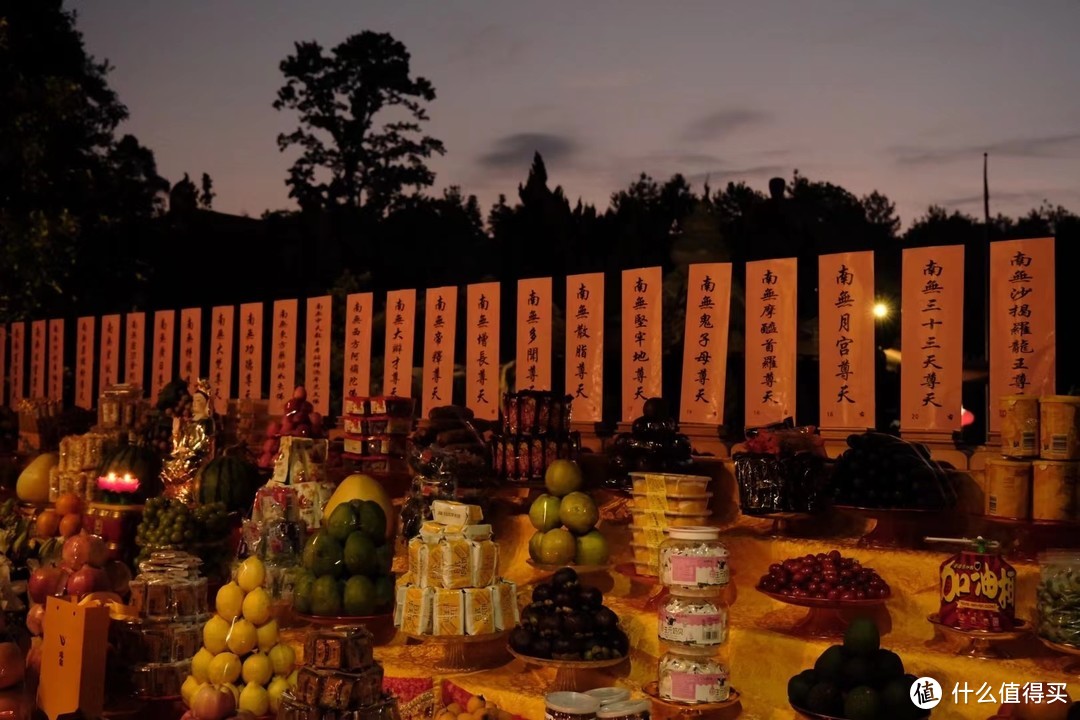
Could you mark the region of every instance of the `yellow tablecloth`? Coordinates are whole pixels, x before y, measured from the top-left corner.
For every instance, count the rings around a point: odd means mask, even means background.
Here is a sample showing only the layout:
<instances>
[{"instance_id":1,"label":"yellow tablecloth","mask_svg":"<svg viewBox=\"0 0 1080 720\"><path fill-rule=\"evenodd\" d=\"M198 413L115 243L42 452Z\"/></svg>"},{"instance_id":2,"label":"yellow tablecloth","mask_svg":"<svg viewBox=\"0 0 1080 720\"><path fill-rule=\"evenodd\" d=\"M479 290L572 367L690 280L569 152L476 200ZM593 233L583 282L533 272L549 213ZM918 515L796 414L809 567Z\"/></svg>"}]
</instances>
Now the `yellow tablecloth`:
<instances>
[{"instance_id":1,"label":"yellow tablecloth","mask_svg":"<svg viewBox=\"0 0 1080 720\"><path fill-rule=\"evenodd\" d=\"M787 632L807 611L776 602L753 590L757 581L773 562L836 548L878 571L892 588L892 596L878 618L883 633L882 644L900 654L909 673L936 678L945 690L945 700L934 712L934 718L989 718L997 713L998 704L977 703L973 694L965 705L952 703L951 692L957 682L976 690L987 682L997 700L1002 683L1044 682L1069 683L1069 695L1080 700L1080 686L1063 669L1068 662L1030 637L1009 647L1013 660L982 660L958 656L935 632L927 617L938 610L937 568L950 552L939 553L857 548L855 538L836 540L770 538L768 521L740 517L722 530L722 538L732 553L733 583L728 594L730 603L729 638L721 653L730 667L732 685L741 693L741 718L797 718L786 702L786 682L793 675L810 666L831 641L798 638ZM540 720L544 714L544 700L555 671L531 668L516 660L489 670L460 674L434 671L443 648L430 645L407 645L400 635L390 644L375 651L388 677L433 678L436 686L447 677L474 694L482 694L525 718ZM593 678L596 685L621 685L638 692L643 684L656 679L657 659L661 652L656 633L656 610L648 601L657 587L633 580L613 570L588 580L605 591L605 603L619 615L632 643L631 661ZM533 531L526 515L508 515L494 519L502 575L520 584L523 605L528 601L529 587L544 575L527 564L527 542ZM1017 610L1019 615L1029 620L1034 610L1038 568L1033 564L1013 563L1018 572ZM614 551L613 565L629 561L629 535L625 526L602 526Z\"/></svg>"}]
</instances>

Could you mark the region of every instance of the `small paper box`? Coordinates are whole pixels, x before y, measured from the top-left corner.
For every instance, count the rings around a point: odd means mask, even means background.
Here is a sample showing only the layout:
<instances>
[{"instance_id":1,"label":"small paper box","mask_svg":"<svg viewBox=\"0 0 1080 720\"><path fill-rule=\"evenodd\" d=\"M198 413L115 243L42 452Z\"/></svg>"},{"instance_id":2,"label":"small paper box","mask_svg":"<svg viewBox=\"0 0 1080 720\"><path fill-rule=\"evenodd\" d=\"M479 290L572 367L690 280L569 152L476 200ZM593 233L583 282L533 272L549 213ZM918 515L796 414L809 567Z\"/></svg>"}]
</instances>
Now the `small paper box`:
<instances>
[{"instance_id":1,"label":"small paper box","mask_svg":"<svg viewBox=\"0 0 1080 720\"><path fill-rule=\"evenodd\" d=\"M105 607L83 607L63 599L48 597L46 601L45 625L47 629L43 641L40 685L38 691L38 705L53 720L57 720L63 715L80 711L84 717L92 720L101 716L104 702L106 653L110 620L109 609Z\"/></svg>"}]
</instances>

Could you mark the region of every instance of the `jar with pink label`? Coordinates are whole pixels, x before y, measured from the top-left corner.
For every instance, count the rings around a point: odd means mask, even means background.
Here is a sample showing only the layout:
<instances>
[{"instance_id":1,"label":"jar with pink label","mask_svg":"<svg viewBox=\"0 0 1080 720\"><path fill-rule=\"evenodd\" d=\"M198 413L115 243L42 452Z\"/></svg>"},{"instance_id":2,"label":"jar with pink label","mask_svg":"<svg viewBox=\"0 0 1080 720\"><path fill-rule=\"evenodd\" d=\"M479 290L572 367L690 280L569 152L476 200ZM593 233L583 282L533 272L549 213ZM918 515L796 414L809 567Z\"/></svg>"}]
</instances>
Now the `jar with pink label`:
<instances>
[{"instance_id":1,"label":"jar with pink label","mask_svg":"<svg viewBox=\"0 0 1080 720\"><path fill-rule=\"evenodd\" d=\"M727 668L707 650L703 651L672 647L659 661L659 694L662 699L671 702L688 704L719 703L727 701L730 696L729 674Z\"/></svg>"},{"instance_id":2,"label":"jar with pink label","mask_svg":"<svg viewBox=\"0 0 1080 720\"><path fill-rule=\"evenodd\" d=\"M658 636L661 641L668 644L692 647L714 647L726 642L728 613L725 604L717 598L681 595L677 589L665 602L658 614Z\"/></svg>"},{"instance_id":3,"label":"jar with pink label","mask_svg":"<svg viewBox=\"0 0 1080 720\"><path fill-rule=\"evenodd\" d=\"M683 594L712 595L730 582L729 551L719 539L719 529L710 527L674 527L668 529L668 538L660 547L660 570L661 580L664 585Z\"/></svg>"}]
</instances>

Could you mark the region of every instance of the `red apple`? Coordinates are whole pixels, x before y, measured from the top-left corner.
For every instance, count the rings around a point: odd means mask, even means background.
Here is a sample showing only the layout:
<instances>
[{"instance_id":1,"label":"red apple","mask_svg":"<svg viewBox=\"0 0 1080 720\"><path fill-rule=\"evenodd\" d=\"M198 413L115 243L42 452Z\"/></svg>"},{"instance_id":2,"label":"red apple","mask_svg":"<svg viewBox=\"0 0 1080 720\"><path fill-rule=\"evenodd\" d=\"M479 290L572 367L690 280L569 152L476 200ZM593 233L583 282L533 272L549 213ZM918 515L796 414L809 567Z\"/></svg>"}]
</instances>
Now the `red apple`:
<instances>
[{"instance_id":1,"label":"red apple","mask_svg":"<svg viewBox=\"0 0 1080 720\"><path fill-rule=\"evenodd\" d=\"M96 568L103 568L108 560L108 549L106 543L100 536L94 535L89 535L89 548L88 552L87 563Z\"/></svg>"},{"instance_id":2,"label":"red apple","mask_svg":"<svg viewBox=\"0 0 1080 720\"><path fill-rule=\"evenodd\" d=\"M26 663L21 651L14 642L0 643L0 688L7 688L21 682L25 674Z\"/></svg>"},{"instance_id":3,"label":"red apple","mask_svg":"<svg viewBox=\"0 0 1080 720\"><path fill-rule=\"evenodd\" d=\"M85 563L90 559L91 545L90 536L83 533L71 536L63 544L62 555L63 564L72 571L76 571L82 568Z\"/></svg>"},{"instance_id":4,"label":"red apple","mask_svg":"<svg viewBox=\"0 0 1080 720\"><path fill-rule=\"evenodd\" d=\"M109 575L103 570L89 565L84 565L69 577L66 588L69 595L79 597L97 591L108 591L110 587Z\"/></svg>"},{"instance_id":5,"label":"red apple","mask_svg":"<svg viewBox=\"0 0 1080 720\"><path fill-rule=\"evenodd\" d=\"M28 612L27 617L26 624L32 635L39 636L43 635L43 624L45 612L45 606L42 604L33 604Z\"/></svg>"},{"instance_id":6,"label":"red apple","mask_svg":"<svg viewBox=\"0 0 1080 720\"><path fill-rule=\"evenodd\" d=\"M28 594L34 603L44 603L46 598L50 596L57 596L61 594L66 583L66 574L61 568L52 566L42 566L35 569L28 580Z\"/></svg>"},{"instance_id":7,"label":"red apple","mask_svg":"<svg viewBox=\"0 0 1080 720\"><path fill-rule=\"evenodd\" d=\"M235 712L236 708L236 699L230 690L223 686L215 686L207 684L198 690L192 698L190 703L191 711L199 720L223 720Z\"/></svg>"}]
</instances>

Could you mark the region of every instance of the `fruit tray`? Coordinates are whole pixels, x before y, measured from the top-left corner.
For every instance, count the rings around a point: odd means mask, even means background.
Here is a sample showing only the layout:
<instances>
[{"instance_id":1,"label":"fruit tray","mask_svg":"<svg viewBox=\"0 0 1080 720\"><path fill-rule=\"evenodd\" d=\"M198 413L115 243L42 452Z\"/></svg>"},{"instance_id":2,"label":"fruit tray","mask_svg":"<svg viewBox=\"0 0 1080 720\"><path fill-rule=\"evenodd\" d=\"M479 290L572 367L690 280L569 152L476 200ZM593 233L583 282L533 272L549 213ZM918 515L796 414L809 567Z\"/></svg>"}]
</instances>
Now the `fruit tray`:
<instances>
[{"instance_id":1,"label":"fruit tray","mask_svg":"<svg viewBox=\"0 0 1080 720\"><path fill-rule=\"evenodd\" d=\"M538 658L518 653L512 649L508 647L508 651L512 656L528 665L544 668L555 668L557 671L555 679L549 687L549 691L575 691L579 692L603 686L599 684L592 684L587 676L588 671L595 671L614 667L628 661L629 656L599 660L586 661L562 660Z\"/></svg>"},{"instance_id":2,"label":"fruit tray","mask_svg":"<svg viewBox=\"0 0 1080 720\"><path fill-rule=\"evenodd\" d=\"M528 565L540 571L553 573L564 567L569 567L579 574L587 574L605 572L613 568L610 563L596 565L552 564L538 563L530 558L525 561Z\"/></svg>"},{"instance_id":3,"label":"fruit tray","mask_svg":"<svg viewBox=\"0 0 1080 720\"><path fill-rule=\"evenodd\" d=\"M843 635L849 620L841 613L855 611L870 611L884 605L888 598L856 599L849 600L801 597L792 597L756 588L761 593L772 599L785 604L808 608L808 613L794 625L787 629L788 634L800 637L823 638L834 638Z\"/></svg>"},{"instance_id":4,"label":"fruit tray","mask_svg":"<svg viewBox=\"0 0 1080 720\"><path fill-rule=\"evenodd\" d=\"M510 631L500 631L493 633L469 636L463 635L443 636L402 633L410 640L443 647L443 655L436 663L436 669L446 671L456 671L461 672L487 669L505 663L505 658L501 651L496 654L477 651L466 654L466 647L503 641L508 637Z\"/></svg>"},{"instance_id":5,"label":"fruit tray","mask_svg":"<svg viewBox=\"0 0 1080 720\"><path fill-rule=\"evenodd\" d=\"M964 644L956 650L958 655L983 659L1001 659L1010 657L1006 650L1000 647L1000 644L1019 639L1030 632L1030 624L1021 619L1015 620L1015 627L1009 631L971 630L955 628L942 622L938 614L934 613L928 616L928 620L941 634L961 640Z\"/></svg>"}]
</instances>

